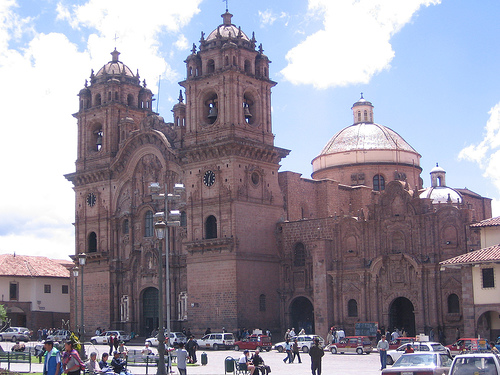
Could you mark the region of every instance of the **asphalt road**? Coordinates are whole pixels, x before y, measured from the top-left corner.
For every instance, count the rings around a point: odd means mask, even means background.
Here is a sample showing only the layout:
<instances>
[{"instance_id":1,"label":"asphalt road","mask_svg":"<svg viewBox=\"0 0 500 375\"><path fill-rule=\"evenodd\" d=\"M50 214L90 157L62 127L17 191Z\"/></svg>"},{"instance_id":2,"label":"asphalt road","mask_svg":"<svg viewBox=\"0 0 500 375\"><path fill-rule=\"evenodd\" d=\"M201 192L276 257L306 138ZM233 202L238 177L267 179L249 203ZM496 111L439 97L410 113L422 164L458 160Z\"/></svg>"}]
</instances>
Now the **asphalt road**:
<instances>
[{"instance_id":1,"label":"asphalt road","mask_svg":"<svg viewBox=\"0 0 500 375\"><path fill-rule=\"evenodd\" d=\"M322 363L323 374L334 375L354 374L373 375L381 375L379 357L378 353L372 353L368 355L346 354L339 354L333 355L326 351ZM273 351L261 353L265 363L271 367L271 375L311 374L310 363L310 356L306 353L301 353L302 363L285 364L283 361L285 354L272 350ZM221 350L219 351L206 351L208 359L208 364L204 366L198 365L188 366L187 371L187 375L220 375L225 374L224 360L229 356L238 359L242 353L232 350ZM104 352L109 350L109 346L99 345L94 346L95 345L85 345L87 354L93 351L97 352L99 357ZM11 364L11 371L28 372L28 364ZM133 375L140 375L145 374L145 367L135 367L129 367ZM32 372L42 372L42 365L36 363L32 365ZM7 342L1 342L0 344L5 351L9 351L13 343ZM129 350L141 350L144 345L126 345ZM29 342L26 346L34 346L37 342ZM199 362L202 351L197 351L198 361ZM4 363L0 363L0 367L5 368L8 366ZM179 373L174 365L174 375ZM154 375L157 369L153 369ZM149 375L152 369L150 367Z\"/></svg>"}]
</instances>

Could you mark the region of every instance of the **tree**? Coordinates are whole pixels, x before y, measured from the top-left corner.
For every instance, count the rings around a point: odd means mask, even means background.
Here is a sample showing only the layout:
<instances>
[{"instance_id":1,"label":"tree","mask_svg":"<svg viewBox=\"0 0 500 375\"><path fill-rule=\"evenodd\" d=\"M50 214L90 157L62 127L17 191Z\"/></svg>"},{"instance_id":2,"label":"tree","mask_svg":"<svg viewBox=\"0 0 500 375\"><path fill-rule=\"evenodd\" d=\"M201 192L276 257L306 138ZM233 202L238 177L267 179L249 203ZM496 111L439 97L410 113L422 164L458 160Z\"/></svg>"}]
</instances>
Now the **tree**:
<instances>
[{"instance_id":1,"label":"tree","mask_svg":"<svg viewBox=\"0 0 500 375\"><path fill-rule=\"evenodd\" d=\"M7 312L4 306L0 304L0 322L4 322L7 318Z\"/></svg>"}]
</instances>

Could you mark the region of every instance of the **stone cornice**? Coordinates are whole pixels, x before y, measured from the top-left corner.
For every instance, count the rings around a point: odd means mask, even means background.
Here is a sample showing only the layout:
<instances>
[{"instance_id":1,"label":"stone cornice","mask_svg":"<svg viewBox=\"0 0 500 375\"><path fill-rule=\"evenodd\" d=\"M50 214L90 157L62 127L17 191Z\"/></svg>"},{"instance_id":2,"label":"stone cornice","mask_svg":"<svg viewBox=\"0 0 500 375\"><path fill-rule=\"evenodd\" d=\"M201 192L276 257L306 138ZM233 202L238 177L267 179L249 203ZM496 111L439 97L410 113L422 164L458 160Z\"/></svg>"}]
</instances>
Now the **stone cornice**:
<instances>
[{"instance_id":1,"label":"stone cornice","mask_svg":"<svg viewBox=\"0 0 500 375\"><path fill-rule=\"evenodd\" d=\"M180 151L180 159L183 164L211 160L215 158L233 156L243 157L257 161L278 164L281 160L289 154L290 150L288 150L272 146L249 142L248 140L240 139L228 139L213 143L209 145L204 144L188 147Z\"/></svg>"},{"instance_id":2,"label":"stone cornice","mask_svg":"<svg viewBox=\"0 0 500 375\"><path fill-rule=\"evenodd\" d=\"M74 186L78 186L95 183L97 182L109 180L111 177L111 171L107 168L90 171L76 172L64 175L66 179L74 184Z\"/></svg>"},{"instance_id":3,"label":"stone cornice","mask_svg":"<svg viewBox=\"0 0 500 375\"><path fill-rule=\"evenodd\" d=\"M232 252L237 246L238 241L231 237L229 238L219 238L187 242L184 243L188 252L192 255L193 253L216 252Z\"/></svg>"}]
</instances>

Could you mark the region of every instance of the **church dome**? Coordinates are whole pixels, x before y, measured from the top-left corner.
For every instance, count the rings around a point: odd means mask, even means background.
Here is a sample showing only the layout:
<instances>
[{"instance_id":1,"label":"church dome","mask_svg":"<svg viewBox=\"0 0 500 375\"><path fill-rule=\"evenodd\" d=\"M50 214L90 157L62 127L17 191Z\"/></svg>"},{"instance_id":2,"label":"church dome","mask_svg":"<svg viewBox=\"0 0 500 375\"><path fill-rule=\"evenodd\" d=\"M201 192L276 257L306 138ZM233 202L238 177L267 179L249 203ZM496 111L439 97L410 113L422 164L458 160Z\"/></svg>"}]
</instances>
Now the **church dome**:
<instances>
[{"instance_id":1,"label":"church dome","mask_svg":"<svg viewBox=\"0 0 500 375\"><path fill-rule=\"evenodd\" d=\"M224 38L232 38L241 37L243 40L250 41L247 35L239 28L232 24L231 21L232 14L226 11L222 16L223 20L223 24L219 25L216 29L211 32L206 39L207 42L215 39L219 37Z\"/></svg>"},{"instance_id":2,"label":"church dome","mask_svg":"<svg viewBox=\"0 0 500 375\"><path fill-rule=\"evenodd\" d=\"M109 75L118 75L122 76L123 75L127 77L131 77L131 78L135 77L131 69L122 62L118 60L119 53L116 49L111 53L112 57L112 60L106 64L97 72L96 77L104 76Z\"/></svg>"},{"instance_id":3,"label":"church dome","mask_svg":"<svg viewBox=\"0 0 500 375\"><path fill-rule=\"evenodd\" d=\"M419 167L420 154L396 132L388 127L373 122L373 104L362 97L362 98L352 106L354 121L353 125L347 127L341 130L333 136L325 146L319 155L312 162L314 174L320 170L339 166L366 163L382 163L405 164L410 166Z\"/></svg>"},{"instance_id":4,"label":"church dome","mask_svg":"<svg viewBox=\"0 0 500 375\"><path fill-rule=\"evenodd\" d=\"M421 198L430 198L432 201L432 203L447 203L447 202L456 204L462 202L462 197L460 193L454 189L449 187L443 186L439 186L437 187L431 187L424 190L419 196Z\"/></svg>"}]
</instances>

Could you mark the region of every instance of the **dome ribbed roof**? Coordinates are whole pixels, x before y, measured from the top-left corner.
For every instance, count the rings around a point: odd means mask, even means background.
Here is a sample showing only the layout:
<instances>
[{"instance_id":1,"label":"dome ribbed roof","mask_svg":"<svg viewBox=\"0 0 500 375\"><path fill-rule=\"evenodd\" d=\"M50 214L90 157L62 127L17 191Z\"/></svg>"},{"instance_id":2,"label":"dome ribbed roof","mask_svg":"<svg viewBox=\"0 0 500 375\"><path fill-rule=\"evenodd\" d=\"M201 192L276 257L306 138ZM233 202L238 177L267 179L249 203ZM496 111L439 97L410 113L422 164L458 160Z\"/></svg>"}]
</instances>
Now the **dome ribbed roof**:
<instances>
[{"instance_id":1,"label":"dome ribbed roof","mask_svg":"<svg viewBox=\"0 0 500 375\"><path fill-rule=\"evenodd\" d=\"M432 201L432 203L445 203L449 202L454 204L462 202L462 197L460 193L454 189L449 187L443 186L437 187L431 187L424 190L419 196L421 198L430 198Z\"/></svg>"},{"instance_id":2,"label":"dome ribbed roof","mask_svg":"<svg viewBox=\"0 0 500 375\"><path fill-rule=\"evenodd\" d=\"M240 37L246 41L250 41L247 35L239 28L232 24L231 21L232 14L226 11L222 16L223 20L223 24L219 25L216 29L211 32L206 39L208 41L215 39L219 36L223 38L233 38Z\"/></svg>"},{"instance_id":3,"label":"dome ribbed roof","mask_svg":"<svg viewBox=\"0 0 500 375\"><path fill-rule=\"evenodd\" d=\"M359 150L384 150L407 151L417 153L417 151L411 146L397 133L391 129L382 125L371 123L361 123L352 125L343 129L333 136L323 149L320 155L325 155L333 153L345 152Z\"/></svg>"},{"instance_id":4,"label":"dome ribbed roof","mask_svg":"<svg viewBox=\"0 0 500 375\"><path fill-rule=\"evenodd\" d=\"M96 77L107 75L124 75L128 77L135 77L134 73L132 72L130 68L120 61L118 59L119 53L116 49L111 53L112 56L112 60L106 64L97 72Z\"/></svg>"}]
</instances>

